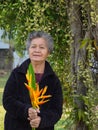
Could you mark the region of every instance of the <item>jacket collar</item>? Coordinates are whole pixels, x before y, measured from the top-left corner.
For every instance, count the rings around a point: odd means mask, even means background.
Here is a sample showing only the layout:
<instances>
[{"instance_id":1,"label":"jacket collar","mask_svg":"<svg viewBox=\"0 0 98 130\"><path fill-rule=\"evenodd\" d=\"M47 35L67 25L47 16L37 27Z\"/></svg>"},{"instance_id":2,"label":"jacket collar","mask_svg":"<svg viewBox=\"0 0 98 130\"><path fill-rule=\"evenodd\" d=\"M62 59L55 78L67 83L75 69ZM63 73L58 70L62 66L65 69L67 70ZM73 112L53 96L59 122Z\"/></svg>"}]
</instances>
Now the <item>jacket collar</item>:
<instances>
[{"instance_id":1,"label":"jacket collar","mask_svg":"<svg viewBox=\"0 0 98 130\"><path fill-rule=\"evenodd\" d=\"M26 74L28 67L28 66L30 63L30 59L28 59L24 61L19 67L18 71L21 73L22 73Z\"/></svg>"},{"instance_id":2,"label":"jacket collar","mask_svg":"<svg viewBox=\"0 0 98 130\"><path fill-rule=\"evenodd\" d=\"M28 59L24 61L19 67L19 72L26 74L28 67L28 66L30 63L30 59ZM54 74L54 73L50 65L46 60L45 62L45 66L44 75L47 76L45 75L50 75Z\"/></svg>"}]
</instances>

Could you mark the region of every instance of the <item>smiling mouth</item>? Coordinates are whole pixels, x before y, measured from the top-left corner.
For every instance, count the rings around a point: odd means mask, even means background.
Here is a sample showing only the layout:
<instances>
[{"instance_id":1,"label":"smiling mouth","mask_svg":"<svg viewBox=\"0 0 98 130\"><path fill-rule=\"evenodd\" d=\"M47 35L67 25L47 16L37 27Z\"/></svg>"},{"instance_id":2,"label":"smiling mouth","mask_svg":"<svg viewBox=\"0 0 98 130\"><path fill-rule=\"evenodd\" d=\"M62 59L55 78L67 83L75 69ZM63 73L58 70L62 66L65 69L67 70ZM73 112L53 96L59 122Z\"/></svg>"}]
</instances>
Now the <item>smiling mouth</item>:
<instances>
[{"instance_id":1,"label":"smiling mouth","mask_svg":"<svg viewBox=\"0 0 98 130\"><path fill-rule=\"evenodd\" d=\"M41 57L41 55L32 55L34 56Z\"/></svg>"}]
</instances>

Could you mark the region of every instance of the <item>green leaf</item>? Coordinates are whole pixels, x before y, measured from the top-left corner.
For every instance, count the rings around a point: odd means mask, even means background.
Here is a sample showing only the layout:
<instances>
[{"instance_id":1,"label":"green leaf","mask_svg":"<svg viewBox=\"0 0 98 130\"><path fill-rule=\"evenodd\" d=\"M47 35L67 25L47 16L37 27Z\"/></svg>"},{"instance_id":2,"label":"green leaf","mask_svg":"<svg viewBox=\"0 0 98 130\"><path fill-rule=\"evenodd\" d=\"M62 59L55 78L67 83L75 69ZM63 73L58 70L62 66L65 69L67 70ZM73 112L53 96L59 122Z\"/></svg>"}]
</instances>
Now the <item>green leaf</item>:
<instances>
[{"instance_id":1,"label":"green leaf","mask_svg":"<svg viewBox=\"0 0 98 130\"><path fill-rule=\"evenodd\" d=\"M35 90L36 88L36 83L34 70L31 63L30 62L27 72L28 70L28 73L32 75L32 86Z\"/></svg>"},{"instance_id":2,"label":"green leaf","mask_svg":"<svg viewBox=\"0 0 98 130\"><path fill-rule=\"evenodd\" d=\"M81 48L82 48L88 43L90 39L85 39L83 40L82 41L80 47Z\"/></svg>"}]
</instances>

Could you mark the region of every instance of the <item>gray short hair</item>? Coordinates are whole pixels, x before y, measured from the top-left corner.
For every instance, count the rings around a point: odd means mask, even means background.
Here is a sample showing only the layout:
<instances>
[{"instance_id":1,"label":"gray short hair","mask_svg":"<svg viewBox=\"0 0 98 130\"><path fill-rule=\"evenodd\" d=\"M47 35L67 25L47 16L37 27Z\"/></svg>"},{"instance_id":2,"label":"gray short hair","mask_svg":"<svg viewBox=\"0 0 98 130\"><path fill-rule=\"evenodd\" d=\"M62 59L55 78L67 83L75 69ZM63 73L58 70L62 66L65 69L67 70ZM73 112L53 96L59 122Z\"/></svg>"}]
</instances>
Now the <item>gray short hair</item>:
<instances>
[{"instance_id":1,"label":"gray short hair","mask_svg":"<svg viewBox=\"0 0 98 130\"><path fill-rule=\"evenodd\" d=\"M47 42L46 41L48 49L50 53L53 51L53 47L54 47L53 43L53 39L51 35L43 31L35 31L31 32L28 36L26 44L27 51L29 48L32 40L36 38L44 38Z\"/></svg>"}]
</instances>

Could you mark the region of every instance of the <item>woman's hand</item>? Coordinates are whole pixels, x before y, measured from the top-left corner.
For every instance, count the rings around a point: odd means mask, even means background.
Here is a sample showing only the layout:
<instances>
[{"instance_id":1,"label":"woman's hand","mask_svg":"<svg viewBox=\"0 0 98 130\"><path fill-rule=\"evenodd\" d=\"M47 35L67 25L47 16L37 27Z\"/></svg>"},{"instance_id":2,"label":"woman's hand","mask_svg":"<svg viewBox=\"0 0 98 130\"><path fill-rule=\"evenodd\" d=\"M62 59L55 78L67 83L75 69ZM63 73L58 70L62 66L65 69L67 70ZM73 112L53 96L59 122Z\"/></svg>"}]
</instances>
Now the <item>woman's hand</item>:
<instances>
[{"instance_id":1,"label":"woman's hand","mask_svg":"<svg viewBox=\"0 0 98 130\"><path fill-rule=\"evenodd\" d=\"M37 118L37 115L38 113L36 109L33 109L32 107L28 109L28 117L29 115L28 119L31 120Z\"/></svg>"},{"instance_id":2,"label":"woman's hand","mask_svg":"<svg viewBox=\"0 0 98 130\"><path fill-rule=\"evenodd\" d=\"M32 120L30 120L30 124L32 128L38 128L39 124L40 124L41 118L42 117L38 116L34 119Z\"/></svg>"},{"instance_id":3,"label":"woman's hand","mask_svg":"<svg viewBox=\"0 0 98 130\"><path fill-rule=\"evenodd\" d=\"M33 128L37 128L39 126L41 119L40 115L39 117L38 114L39 113L40 113L39 109L33 109L32 107L28 109L28 117L29 115L28 119L30 122L31 127Z\"/></svg>"}]
</instances>

